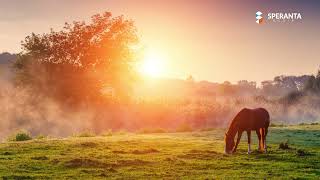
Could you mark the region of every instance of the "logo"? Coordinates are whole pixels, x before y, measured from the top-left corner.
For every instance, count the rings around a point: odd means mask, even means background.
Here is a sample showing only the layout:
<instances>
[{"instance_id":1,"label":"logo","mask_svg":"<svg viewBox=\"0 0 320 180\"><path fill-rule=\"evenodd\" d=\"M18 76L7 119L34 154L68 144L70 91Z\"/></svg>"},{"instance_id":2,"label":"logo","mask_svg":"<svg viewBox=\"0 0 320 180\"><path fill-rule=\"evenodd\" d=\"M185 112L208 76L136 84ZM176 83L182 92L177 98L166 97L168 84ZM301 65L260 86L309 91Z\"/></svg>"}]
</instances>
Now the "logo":
<instances>
[{"instance_id":1,"label":"logo","mask_svg":"<svg viewBox=\"0 0 320 180\"><path fill-rule=\"evenodd\" d=\"M257 12L256 13L256 22L257 24L261 24L263 21L262 13L263 15L263 13L259 11Z\"/></svg>"},{"instance_id":2,"label":"logo","mask_svg":"<svg viewBox=\"0 0 320 180\"><path fill-rule=\"evenodd\" d=\"M300 12L274 12L276 13L272 12L274 13L268 13L268 20L272 20L274 22L293 22L299 20L303 19L302 18L302 16Z\"/></svg>"},{"instance_id":3,"label":"logo","mask_svg":"<svg viewBox=\"0 0 320 180\"><path fill-rule=\"evenodd\" d=\"M258 24L262 24L263 22L267 23L291 23L297 21L297 22L302 20L302 13L300 12L270 12L266 13L267 15L264 19L263 14L261 11L257 11L256 14L256 23Z\"/></svg>"}]
</instances>

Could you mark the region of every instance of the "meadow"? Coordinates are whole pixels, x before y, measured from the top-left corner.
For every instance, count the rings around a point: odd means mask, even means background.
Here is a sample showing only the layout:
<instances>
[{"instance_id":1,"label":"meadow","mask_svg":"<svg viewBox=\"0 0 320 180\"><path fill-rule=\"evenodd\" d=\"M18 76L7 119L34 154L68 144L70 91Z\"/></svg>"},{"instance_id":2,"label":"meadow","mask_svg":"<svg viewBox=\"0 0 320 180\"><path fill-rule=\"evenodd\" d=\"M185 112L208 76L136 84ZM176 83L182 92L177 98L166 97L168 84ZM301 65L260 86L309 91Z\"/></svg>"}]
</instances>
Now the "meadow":
<instances>
[{"instance_id":1,"label":"meadow","mask_svg":"<svg viewBox=\"0 0 320 180\"><path fill-rule=\"evenodd\" d=\"M177 133L136 134L130 133L109 133L102 136L57 138L51 138L43 137L36 139L18 142L4 142L0 144L0 176L4 179L229 179L233 178L278 179L318 179L320 175L320 125L300 125L297 126L271 127L268 137L268 144L269 152L265 154L254 151L251 155L246 154L247 146L245 134L242 138L239 149L236 154L228 155L223 153L224 142L223 144L224 129L215 129L208 131ZM257 139L253 135L253 148L257 148ZM282 142L282 148L278 147Z\"/></svg>"}]
</instances>

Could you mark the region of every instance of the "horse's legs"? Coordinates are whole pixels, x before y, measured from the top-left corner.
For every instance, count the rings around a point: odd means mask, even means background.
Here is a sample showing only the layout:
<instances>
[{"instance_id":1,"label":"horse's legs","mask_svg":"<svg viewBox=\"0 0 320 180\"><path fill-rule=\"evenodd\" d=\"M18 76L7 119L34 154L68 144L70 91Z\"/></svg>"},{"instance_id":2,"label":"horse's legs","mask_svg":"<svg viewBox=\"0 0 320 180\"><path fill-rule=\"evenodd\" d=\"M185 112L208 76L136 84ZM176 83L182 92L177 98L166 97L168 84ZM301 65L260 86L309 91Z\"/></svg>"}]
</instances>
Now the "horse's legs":
<instances>
[{"instance_id":1,"label":"horse's legs","mask_svg":"<svg viewBox=\"0 0 320 180\"><path fill-rule=\"evenodd\" d=\"M236 152L237 147L240 141L242 135L242 131L238 131L237 141L236 142L235 146L233 150L233 152Z\"/></svg>"},{"instance_id":2,"label":"horse's legs","mask_svg":"<svg viewBox=\"0 0 320 180\"><path fill-rule=\"evenodd\" d=\"M259 142L258 147L258 151L262 150L261 149L261 134L259 129L255 131L257 132L256 133L258 137Z\"/></svg>"},{"instance_id":3,"label":"horse's legs","mask_svg":"<svg viewBox=\"0 0 320 180\"><path fill-rule=\"evenodd\" d=\"M264 128L264 152L267 153L267 149L266 138L268 131L268 129L266 128Z\"/></svg>"},{"instance_id":4,"label":"horse's legs","mask_svg":"<svg viewBox=\"0 0 320 180\"><path fill-rule=\"evenodd\" d=\"M251 152L251 146L250 148L251 144L251 131L249 131L251 130L247 131L248 145L248 152L246 153L250 154Z\"/></svg>"}]
</instances>

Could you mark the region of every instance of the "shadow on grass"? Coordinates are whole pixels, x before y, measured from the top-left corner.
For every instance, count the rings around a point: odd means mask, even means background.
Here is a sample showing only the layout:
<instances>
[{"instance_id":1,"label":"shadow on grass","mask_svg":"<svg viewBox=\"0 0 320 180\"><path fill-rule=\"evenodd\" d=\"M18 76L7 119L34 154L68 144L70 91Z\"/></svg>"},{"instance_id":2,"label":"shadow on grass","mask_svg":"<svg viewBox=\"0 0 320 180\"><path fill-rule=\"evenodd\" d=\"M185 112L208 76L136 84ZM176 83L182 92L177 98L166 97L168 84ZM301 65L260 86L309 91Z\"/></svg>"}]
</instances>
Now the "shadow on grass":
<instances>
[{"instance_id":1,"label":"shadow on grass","mask_svg":"<svg viewBox=\"0 0 320 180\"><path fill-rule=\"evenodd\" d=\"M305 158L315 156L315 154L313 154L304 150L298 149L299 150L293 149L289 149L285 150L280 150L272 151L268 153L264 154L253 153L250 155L255 155L255 157L256 159L266 161L264 160L271 161L283 162L294 163L305 163Z\"/></svg>"},{"instance_id":2,"label":"shadow on grass","mask_svg":"<svg viewBox=\"0 0 320 180\"><path fill-rule=\"evenodd\" d=\"M140 166L149 165L153 163L151 162L138 159L130 160L119 160L114 163L108 163L100 161L95 159L83 158L78 158L70 160L64 163L65 167L70 168L118 168L130 166Z\"/></svg>"},{"instance_id":3,"label":"shadow on grass","mask_svg":"<svg viewBox=\"0 0 320 180\"><path fill-rule=\"evenodd\" d=\"M228 155L214 151L206 150L197 150L193 149L188 152L177 156L178 158L187 159L198 159L203 160L220 159L224 157L227 157Z\"/></svg>"},{"instance_id":4,"label":"shadow on grass","mask_svg":"<svg viewBox=\"0 0 320 180\"><path fill-rule=\"evenodd\" d=\"M94 159L82 158L77 158L66 162L65 165L65 167L70 168L81 168L79 167L86 168L99 168L110 167L114 164L110 164L99 161Z\"/></svg>"},{"instance_id":5,"label":"shadow on grass","mask_svg":"<svg viewBox=\"0 0 320 180\"><path fill-rule=\"evenodd\" d=\"M148 148L150 149L137 150L137 149L130 152L131 151L116 150L112 151L113 153L118 154L130 154L141 155L146 154L159 153L160 151L156 149L152 148Z\"/></svg>"}]
</instances>

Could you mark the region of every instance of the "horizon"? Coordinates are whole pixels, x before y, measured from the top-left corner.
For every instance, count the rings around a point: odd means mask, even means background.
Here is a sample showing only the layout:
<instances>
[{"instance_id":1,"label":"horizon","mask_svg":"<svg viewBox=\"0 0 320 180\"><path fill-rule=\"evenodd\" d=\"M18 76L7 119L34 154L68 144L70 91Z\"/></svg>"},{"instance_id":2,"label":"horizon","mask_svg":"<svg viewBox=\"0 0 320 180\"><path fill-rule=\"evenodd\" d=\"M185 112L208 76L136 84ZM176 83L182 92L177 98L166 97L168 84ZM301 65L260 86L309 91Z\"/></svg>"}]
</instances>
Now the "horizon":
<instances>
[{"instance_id":1,"label":"horizon","mask_svg":"<svg viewBox=\"0 0 320 180\"><path fill-rule=\"evenodd\" d=\"M145 81L145 82L149 82L150 80L163 81L163 80L168 81L177 81L175 80L182 81L187 81L187 78L171 77L158 77L146 76L144 77L142 76ZM262 84L260 84L264 81L273 81L275 77L282 76L290 77L291 76L299 77L300 76L314 76L317 74L313 73L309 73L309 74L296 75L292 74L280 74L270 79L266 79L261 81L253 81L247 80L245 81L252 82L256 82L257 84L256 88L261 88L262 86ZM212 81L204 79L200 80L196 79L192 79L197 83L206 82L216 84L222 84L226 82L229 82L233 85L237 85L239 81L246 80L244 79L234 82L228 81L228 80L221 82ZM0 56L1 55L5 53L8 53L12 55L16 55L18 54L7 52L0 52ZM0 60L2 60L1 57Z\"/></svg>"},{"instance_id":2,"label":"horizon","mask_svg":"<svg viewBox=\"0 0 320 180\"><path fill-rule=\"evenodd\" d=\"M75 20L88 20L94 14L109 11L115 16L123 15L128 19L134 20L139 34L142 46L153 51L155 56L161 56L162 70L156 75L162 78L185 79L191 74L196 81L205 81L222 83L228 81L235 83L241 80L255 81L260 84L263 80L272 80L275 76L284 75L293 75L297 76L314 74L319 66L318 60L320 44L319 40L313 36L320 29L320 23L316 20L320 18L319 3L315 1L294 2L284 1L271 1L262 3L262 1L248 1L250 5L246 6L238 2L229 3L225 2L200 1L200 3L195 3L191 1L174 1L168 6L166 1L155 1L151 3L143 0L132 2L123 0L103 2L99 1L81 1L75 5L75 1L64 2L64 7L49 1L18 2L18 1L2 2L0 14L1 33L0 40L0 51L18 53L20 46L20 41L33 32L38 33L47 33L52 28L57 31L61 29L65 22L71 22ZM294 23L279 23L259 25L255 23L255 14L258 10L264 12L271 11L296 11L302 13L302 20ZM59 9L59 14L55 13Z\"/></svg>"}]
</instances>

